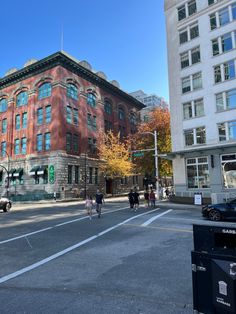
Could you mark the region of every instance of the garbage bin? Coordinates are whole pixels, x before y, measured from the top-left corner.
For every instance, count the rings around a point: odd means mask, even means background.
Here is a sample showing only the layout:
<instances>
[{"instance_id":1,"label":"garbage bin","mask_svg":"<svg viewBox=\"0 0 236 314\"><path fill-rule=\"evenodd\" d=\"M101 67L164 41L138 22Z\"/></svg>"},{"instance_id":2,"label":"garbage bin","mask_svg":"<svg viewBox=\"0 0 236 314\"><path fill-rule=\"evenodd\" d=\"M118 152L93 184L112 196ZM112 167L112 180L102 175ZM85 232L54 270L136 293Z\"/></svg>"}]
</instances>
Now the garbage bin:
<instances>
[{"instance_id":1,"label":"garbage bin","mask_svg":"<svg viewBox=\"0 0 236 314\"><path fill-rule=\"evenodd\" d=\"M201 225L193 225L194 249L191 253L192 259L192 274L193 296L193 305L194 313L215 314L223 314L236 313L236 228L232 227Z\"/></svg>"}]
</instances>

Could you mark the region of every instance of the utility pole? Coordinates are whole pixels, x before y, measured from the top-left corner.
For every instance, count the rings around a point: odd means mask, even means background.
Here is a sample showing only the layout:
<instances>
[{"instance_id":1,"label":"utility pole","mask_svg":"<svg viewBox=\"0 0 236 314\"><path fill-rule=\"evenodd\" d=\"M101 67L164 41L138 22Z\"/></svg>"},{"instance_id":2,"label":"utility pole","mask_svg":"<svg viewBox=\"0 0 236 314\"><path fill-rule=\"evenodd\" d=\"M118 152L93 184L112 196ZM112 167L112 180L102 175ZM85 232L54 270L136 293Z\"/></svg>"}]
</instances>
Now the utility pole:
<instances>
[{"instance_id":1,"label":"utility pole","mask_svg":"<svg viewBox=\"0 0 236 314\"><path fill-rule=\"evenodd\" d=\"M159 199L159 179L158 162L158 157L157 140L157 132L155 129L154 134L154 139L155 145L154 152L155 156L154 154L155 160L155 168L156 184L156 197L158 201Z\"/></svg>"}]
</instances>

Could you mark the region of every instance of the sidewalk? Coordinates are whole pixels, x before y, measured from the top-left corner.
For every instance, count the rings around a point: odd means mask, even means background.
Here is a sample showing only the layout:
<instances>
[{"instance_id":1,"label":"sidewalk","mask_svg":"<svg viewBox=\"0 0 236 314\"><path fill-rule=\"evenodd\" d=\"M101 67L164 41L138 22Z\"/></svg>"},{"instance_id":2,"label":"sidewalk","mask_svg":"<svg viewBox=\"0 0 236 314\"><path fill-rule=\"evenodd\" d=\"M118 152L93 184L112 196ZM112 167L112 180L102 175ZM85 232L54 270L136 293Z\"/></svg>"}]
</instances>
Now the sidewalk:
<instances>
[{"instance_id":1,"label":"sidewalk","mask_svg":"<svg viewBox=\"0 0 236 314\"><path fill-rule=\"evenodd\" d=\"M63 207L71 205L84 204L84 200L83 200L76 198L70 198L72 199L67 199L49 200L33 201L17 202L13 202L12 208L14 209L21 208L41 208L49 206L52 206ZM168 200L158 200L160 201L156 201L156 206L159 207L163 208L184 209L194 209L198 210L202 208L199 206L192 204L182 204L169 202ZM114 197L105 198L105 203L107 203L117 201L127 202L127 207L128 205L128 200L127 196L112 196ZM141 198L140 206L141 205L143 204L143 198Z\"/></svg>"}]
</instances>

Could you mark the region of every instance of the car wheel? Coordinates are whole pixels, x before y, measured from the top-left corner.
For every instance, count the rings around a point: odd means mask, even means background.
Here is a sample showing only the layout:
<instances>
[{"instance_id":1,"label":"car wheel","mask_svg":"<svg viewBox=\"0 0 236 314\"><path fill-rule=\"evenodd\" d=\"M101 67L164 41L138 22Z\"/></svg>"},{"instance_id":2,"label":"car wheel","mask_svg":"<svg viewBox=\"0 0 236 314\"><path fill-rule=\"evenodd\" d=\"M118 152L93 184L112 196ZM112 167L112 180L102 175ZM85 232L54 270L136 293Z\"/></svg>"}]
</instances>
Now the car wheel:
<instances>
[{"instance_id":1,"label":"car wheel","mask_svg":"<svg viewBox=\"0 0 236 314\"><path fill-rule=\"evenodd\" d=\"M3 209L4 212L8 212L11 208L11 204L9 203L7 203Z\"/></svg>"},{"instance_id":2,"label":"car wheel","mask_svg":"<svg viewBox=\"0 0 236 314\"><path fill-rule=\"evenodd\" d=\"M212 209L209 213L209 219L213 221L220 221L221 219L221 214L218 210Z\"/></svg>"}]
</instances>

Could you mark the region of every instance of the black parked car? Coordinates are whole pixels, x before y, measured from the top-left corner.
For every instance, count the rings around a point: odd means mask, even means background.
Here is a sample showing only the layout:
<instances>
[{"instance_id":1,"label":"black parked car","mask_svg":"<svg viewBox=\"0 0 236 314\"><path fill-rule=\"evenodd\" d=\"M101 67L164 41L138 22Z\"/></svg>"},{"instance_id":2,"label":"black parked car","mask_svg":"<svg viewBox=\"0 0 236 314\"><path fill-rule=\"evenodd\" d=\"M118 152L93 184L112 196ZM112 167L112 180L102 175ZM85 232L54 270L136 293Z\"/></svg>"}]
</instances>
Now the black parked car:
<instances>
[{"instance_id":1,"label":"black parked car","mask_svg":"<svg viewBox=\"0 0 236 314\"><path fill-rule=\"evenodd\" d=\"M1 197L0 200L0 209L1 209L5 212L9 211L11 209L12 205L11 201L7 198L3 197Z\"/></svg>"},{"instance_id":2,"label":"black parked car","mask_svg":"<svg viewBox=\"0 0 236 314\"><path fill-rule=\"evenodd\" d=\"M203 217L209 218L210 220L217 221L223 220L229 218L236 218L236 199L234 199L230 201L229 202L216 204L207 205L202 207L202 213Z\"/></svg>"}]
</instances>

